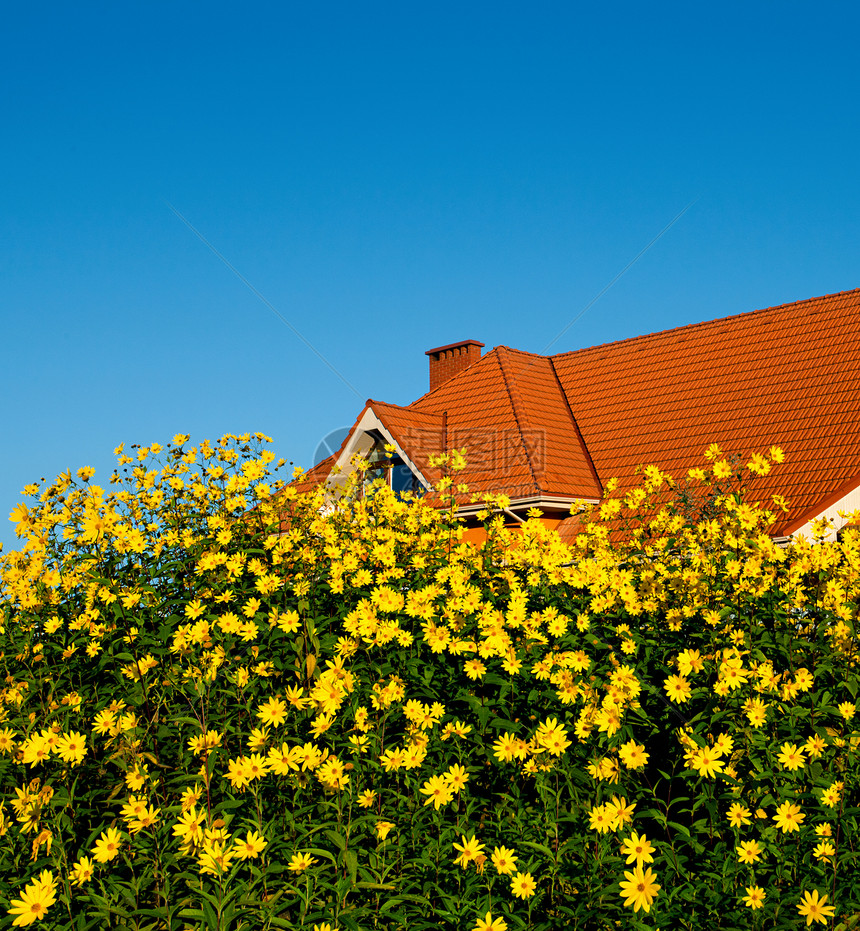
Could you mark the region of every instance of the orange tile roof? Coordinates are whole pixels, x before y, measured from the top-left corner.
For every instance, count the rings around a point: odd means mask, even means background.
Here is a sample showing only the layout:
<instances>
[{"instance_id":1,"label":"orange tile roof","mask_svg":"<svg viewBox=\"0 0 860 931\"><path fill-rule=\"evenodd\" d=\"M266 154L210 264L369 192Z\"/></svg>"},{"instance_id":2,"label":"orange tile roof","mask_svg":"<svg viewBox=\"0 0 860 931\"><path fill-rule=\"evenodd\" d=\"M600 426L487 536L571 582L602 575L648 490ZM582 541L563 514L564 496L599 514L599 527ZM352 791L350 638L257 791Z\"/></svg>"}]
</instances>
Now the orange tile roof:
<instances>
[{"instance_id":1,"label":"orange tile roof","mask_svg":"<svg viewBox=\"0 0 860 931\"><path fill-rule=\"evenodd\" d=\"M614 475L628 483L636 465L654 463L675 476L702 462L703 449L718 441L726 452L745 455L780 445L788 461L768 476L755 479L752 491L763 499L777 492L787 497L792 510L781 532L790 533L823 508L822 501L860 475L860 291L856 289L558 355L553 361L599 475L605 481Z\"/></svg>"},{"instance_id":2,"label":"orange tile roof","mask_svg":"<svg viewBox=\"0 0 860 931\"><path fill-rule=\"evenodd\" d=\"M308 491L325 481L335 463L337 456L332 454L321 461L308 470L298 479L290 483L297 491L302 492Z\"/></svg>"},{"instance_id":3,"label":"orange tile roof","mask_svg":"<svg viewBox=\"0 0 860 931\"><path fill-rule=\"evenodd\" d=\"M783 448L788 461L768 476L751 481L753 493L762 499L778 491L788 499L792 511L779 531L790 533L860 482L860 288L548 357L499 347L405 408L371 400L368 404L408 455L432 481L426 456L445 448L467 448L468 467L462 478L474 492L502 492L513 498L599 498L606 480L617 476L624 485L634 484L637 465L654 463L677 477L701 462L707 445L717 441L727 453L765 452L773 443Z\"/></svg>"}]
</instances>

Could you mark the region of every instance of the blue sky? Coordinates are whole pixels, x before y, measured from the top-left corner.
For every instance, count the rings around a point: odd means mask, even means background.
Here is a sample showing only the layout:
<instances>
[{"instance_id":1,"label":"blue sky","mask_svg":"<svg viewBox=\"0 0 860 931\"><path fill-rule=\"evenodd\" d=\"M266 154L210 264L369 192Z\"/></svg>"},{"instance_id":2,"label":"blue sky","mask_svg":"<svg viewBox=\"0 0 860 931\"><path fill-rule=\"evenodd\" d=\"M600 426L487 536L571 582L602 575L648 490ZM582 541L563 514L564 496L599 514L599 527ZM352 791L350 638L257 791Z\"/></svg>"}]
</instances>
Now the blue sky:
<instances>
[{"instance_id":1,"label":"blue sky","mask_svg":"<svg viewBox=\"0 0 860 931\"><path fill-rule=\"evenodd\" d=\"M856 3L705 3L368 3L151 3L17 4L6 10L0 44L4 144L0 150L0 285L3 452L0 462L0 540L15 545L7 515L27 482L91 464L106 481L118 442L164 442L180 430L198 439L261 429L273 436L277 453L307 467L326 433L351 424L367 397L407 404L427 389L426 349L467 337L539 352L687 205L693 205L553 346L561 351L859 286L860 204ZM342 381L177 217L171 204L344 376Z\"/></svg>"}]
</instances>

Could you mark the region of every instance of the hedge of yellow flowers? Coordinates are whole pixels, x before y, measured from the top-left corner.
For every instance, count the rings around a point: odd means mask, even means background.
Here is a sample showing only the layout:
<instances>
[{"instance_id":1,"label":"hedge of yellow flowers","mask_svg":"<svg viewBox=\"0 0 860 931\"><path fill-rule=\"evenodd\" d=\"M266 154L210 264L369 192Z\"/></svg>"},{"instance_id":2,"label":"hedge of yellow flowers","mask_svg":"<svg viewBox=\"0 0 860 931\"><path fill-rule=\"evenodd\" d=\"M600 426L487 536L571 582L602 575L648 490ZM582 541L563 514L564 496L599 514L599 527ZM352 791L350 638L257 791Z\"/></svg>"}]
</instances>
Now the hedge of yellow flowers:
<instances>
[{"instance_id":1,"label":"hedge of yellow flowers","mask_svg":"<svg viewBox=\"0 0 860 931\"><path fill-rule=\"evenodd\" d=\"M836 543L813 539L778 547L766 532L782 499L759 504L744 493L749 477L779 465L779 449L738 462L711 446L701 467L677 482L649 466L639 487L583 514L576 541L567 546L535 516L513 531L502 521L503 498L485 499L486 542L466 543L455 505L445 512L356 481L336 501L282 481L268 438L258 433L192 445L182 434L165 446L119 448L117 471L100 487L90 467L29 487L13 512L21 547L1 557L0 618L0 927L34 925L55 929L314 929L651 929L853 927L860 918L856 621L860 591L860 534L849 528ZM440 457L452 488L462 455Z\"/></svg>"}]
</instances>

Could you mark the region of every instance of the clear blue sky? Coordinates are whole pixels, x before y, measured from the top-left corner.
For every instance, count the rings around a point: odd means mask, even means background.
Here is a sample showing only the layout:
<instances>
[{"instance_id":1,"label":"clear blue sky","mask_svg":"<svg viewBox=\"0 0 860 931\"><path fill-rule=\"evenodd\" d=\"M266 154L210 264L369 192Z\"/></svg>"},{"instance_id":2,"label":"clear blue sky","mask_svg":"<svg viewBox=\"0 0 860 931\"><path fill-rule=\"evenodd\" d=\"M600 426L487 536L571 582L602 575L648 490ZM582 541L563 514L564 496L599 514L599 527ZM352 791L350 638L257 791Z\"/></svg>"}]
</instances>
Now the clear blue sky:
<instances>
[{"instance_id":1,"label":"clear blue sky","mask_svg":"<svg viewBox=\"0 0 860 931\"><path fill-rule=\"evenodd\" d=\"M5 10L0 46L4 140L0 153L0 286L3 442L0 463L0 540L15 541L6 517L26 482L88 464L106 481L117 443L166 441L178 430L198 439L259 429L274 436L276 452L307 467L326 432L351 424L367 397L407 404L427 389L427 348L468 337L540 352L687 204L694 205L552 348L561 351L860 286L860 95L856 51L860 12L854 2L693 3L328 2L154 3L12 4ZM355 395L169 208L180 211L357 390Z\"/></svg>"}]
</instances>

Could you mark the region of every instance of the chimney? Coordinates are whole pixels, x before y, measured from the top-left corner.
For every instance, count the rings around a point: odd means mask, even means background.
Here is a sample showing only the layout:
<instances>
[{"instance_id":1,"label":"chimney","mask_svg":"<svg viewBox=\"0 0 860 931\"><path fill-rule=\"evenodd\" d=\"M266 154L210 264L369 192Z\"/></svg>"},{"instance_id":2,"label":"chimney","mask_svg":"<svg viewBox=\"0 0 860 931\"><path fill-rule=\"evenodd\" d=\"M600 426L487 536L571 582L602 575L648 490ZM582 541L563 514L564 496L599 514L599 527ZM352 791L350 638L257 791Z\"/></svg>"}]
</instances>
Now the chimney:
<instances>
[{"instance_id":1,"label":"chimney","mask_svg":"<svg viewBox=\"0 0 860 931\"><path fill-rule=\"evenodd\" d=\"M485 344L476 340L465 340L460 342L438 347L425 352L429 359L430 390L437 388L481 358L481 350Z\"/></svg>"}]
</instances>

